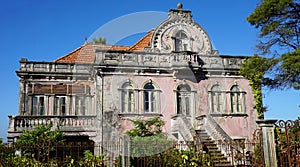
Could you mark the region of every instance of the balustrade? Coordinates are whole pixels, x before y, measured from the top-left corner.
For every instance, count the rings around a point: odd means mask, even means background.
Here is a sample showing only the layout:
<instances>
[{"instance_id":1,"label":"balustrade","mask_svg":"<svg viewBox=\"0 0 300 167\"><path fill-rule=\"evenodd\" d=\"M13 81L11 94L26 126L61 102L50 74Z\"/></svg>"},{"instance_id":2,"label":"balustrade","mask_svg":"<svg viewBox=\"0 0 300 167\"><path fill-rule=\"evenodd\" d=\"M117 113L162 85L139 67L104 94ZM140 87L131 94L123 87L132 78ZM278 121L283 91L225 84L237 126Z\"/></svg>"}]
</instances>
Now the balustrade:
<instances>
[{"instance_id":1,"label":"balustrade","mask_svg":"<svg viewBox=\"0 0 300 167\"><path fill-rule=\"evenodd\" d=\"M13 122L14 131L19 132L25 130L30 130L35 128L36 126L41 125L47 125L52 124L53 126L57 126L57 128L68 128L68 126L72 132L72 130L76 131L76 127L79 128L83 128L87 130L93 130L95 126L95 116L14 116L16 117L11 117L10 123L12 124Z\"/></svg>"},{"instance_id":2,"label":"balustrade","mask_svg":"<svg viewBox=\"0 0 300 167\"><path fill-rule=\"evenodd\" d=\"M82 73L87 73L90 71L90 67L89 65L79 64L65 64L61 63L43 62L21 62L20 69L20 71L33 72L68 72L73 73L78 72Z\"/></svg>"}]
</instances>

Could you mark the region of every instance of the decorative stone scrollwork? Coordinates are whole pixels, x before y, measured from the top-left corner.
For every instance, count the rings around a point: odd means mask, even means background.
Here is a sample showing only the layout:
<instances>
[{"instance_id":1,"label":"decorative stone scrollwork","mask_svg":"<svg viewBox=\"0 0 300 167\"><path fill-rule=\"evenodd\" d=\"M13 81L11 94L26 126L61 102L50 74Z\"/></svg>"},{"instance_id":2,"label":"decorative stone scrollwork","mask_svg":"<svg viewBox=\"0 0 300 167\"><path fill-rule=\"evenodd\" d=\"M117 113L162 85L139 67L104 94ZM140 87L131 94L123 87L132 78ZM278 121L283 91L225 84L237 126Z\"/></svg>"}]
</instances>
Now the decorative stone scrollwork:
<instances>
[{"instance_id":1,"label":"decorative stone scrollwork","mask_svg":"<svg viewBox=\"0 0 300 167\"><path fill-rule=\"evenodd\" d=\"M119 55L117 54L105 54L104 60L117 60L118 62L119 58Z\"/></svg>"},{"instance_id":2,"label":"decorative stone scrollwork","mask_svg":"<svg viewBox=\"0 0 300 167\"><path fill-rule=\"evenodd\" d=\"M135 61L135 55L124 55L123 58L124 61Z\"/></svg>"},{"instance_id":3,"label":"decorative stone scrollwork","mask_svg":"<svg viewBox=\"0 0 300 167\"><path fill-rule=\"evenodd\" d=\"M151 56L147 55L149 56L144 56L144 62L155 62L156 57L155 56Z\"/></svg>"},{"instance_id":4,"label":"decorative stone scrollwork","mask_svg":"<svg viewBox=\"0 0 300 167\"><path fill-rule=\"evenodd\" d=\"M201 26L193 21L192 16L190 11L186 10L179 9L177 10L170 10L168 19L163 22L155 29L151 38L150 45L151 49L147 49L148 51L164 53L169 53L173 51L190 51L195 52L199 54L206 54L211 55L213 52L211 43L209 38L207 34ZM183 35L177 35L181 33Z\"/></svg>"}]
</instances>

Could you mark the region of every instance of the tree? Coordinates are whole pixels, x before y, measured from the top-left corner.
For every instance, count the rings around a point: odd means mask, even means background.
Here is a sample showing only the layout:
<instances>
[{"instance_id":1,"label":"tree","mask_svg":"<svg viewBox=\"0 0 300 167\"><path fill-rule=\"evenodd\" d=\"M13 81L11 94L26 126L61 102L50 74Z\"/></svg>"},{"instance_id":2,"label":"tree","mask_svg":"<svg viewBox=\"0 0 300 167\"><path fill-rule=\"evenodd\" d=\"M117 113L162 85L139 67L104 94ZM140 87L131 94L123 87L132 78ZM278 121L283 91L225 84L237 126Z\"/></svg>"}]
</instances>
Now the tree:
<instances>
[{"instance_id":1,"label":"tree","mask_svg":"<svg viewBox=\"0 0 300 167\"><path fill-rule=\"evenodd\" d=\"M168 140L166 134L162 132L162 127L163 127L165 123L160 117L156 116L145 120L141 119L131 120L134 125L134 128L125 132L131 139L131 146L130 153L131 157L145 157L154 155L162 152L174 146L174 141L172 140ZM131 159L134 160L135 158Z\"/></svg>"},{"instance_id":2,"label":"tree","mask_svg":"<svg viewBox=\"0 0 300 167\"><path fill-rule=\"evenodd\" d=\"M291 88L300 89L300 52L299 48L300 44L300 4L299 0L263 0L256 8L252 14L247 17L247 21L256 28L260 30L260 34L259 35L260 41L257 45L257 49L265 56L268 56L271 60L269 66L263 69L265 75L261 79L261 84L270 88ZM243 68L248 68L253 65L249 59L250 64L245 64ZM256 61L264 63L265 59L260 59L256 57ZM258 66L254 67L254 75L255 73L256 69L260 70L259 64Z\"/></svg>"},{"instance_id":3,"label":"tree","mask_svg":"<svg viewBox=\"0 0 300 167\"><path fill-rule=\"evenodd\" d=\"M91 39L93 40L93 44L106 44L106 39L100 36L96 38Z\"/></svg>"},{"instance_id":4,"label":"tree","mask_svg":"<svg viewBox=\"0 0 300 167\"><path fill-rule=\"evenodd\" d=\"M186 143L185 147L190 149L185 150L176 148L177 141L172 140L167 138L166 134L162 130L163 125L164 127L165 122L161 118L157 116L145 120L141 119L131 120L135 127L124 133L131 137L130 158L130 166L157 166L159 163L159 166L211 166L211 160L209 155L198 151L194 149L195 147L194 142Z\"/></svg>"},{"instance_id":5,"label":"tree","mask_svg":"<svg viewBox=\"0 0 300 167\"><path fill-rule=\"evenodd\" d=\"M136 136L143 137L150 136L161 135L162 133L162 128L164 125L165 124L163 120L159 117L155 117L145 120L138 119L134 120L131 120L131 122L136 126L130 130L129 130L124 133L128 135L131 137L138 137Z\"/></svg>"},{"instance_id":6,"label":"tree","mask_svg":"<svg viewBox=\"0 0 300 167\"><path fill-rule=\"evenodd\" d=\"M41 162L45 162L49 156L50 152L54 150L54 146L63 142L63 133L59 130L51 130L52 125L50 124L46 126L44 125L40 125L38 126L34 129L30 131L28 130L23 131L23 132L19 137L16 142L16 148L19 148L21 152L22 156L23 156L30 157L28 158L34 157L41 161Z\"/></svg>"}]
</instances>

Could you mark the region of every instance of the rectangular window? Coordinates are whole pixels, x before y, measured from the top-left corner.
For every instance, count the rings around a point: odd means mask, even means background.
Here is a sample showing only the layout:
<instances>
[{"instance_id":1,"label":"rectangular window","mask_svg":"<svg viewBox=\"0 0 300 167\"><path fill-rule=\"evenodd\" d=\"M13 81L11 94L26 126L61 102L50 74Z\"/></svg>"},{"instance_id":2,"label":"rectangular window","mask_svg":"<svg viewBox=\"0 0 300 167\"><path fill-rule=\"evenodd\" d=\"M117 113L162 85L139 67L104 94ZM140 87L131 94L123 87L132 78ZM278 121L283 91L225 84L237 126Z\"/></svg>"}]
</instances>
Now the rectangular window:
<instances>
[{"instance_id":1,"label":"rectangular window","mask_svg":"<svg viewBox=\"0 0 300 167\"><path fill-rule=\"evenodd\" d=\"M86 97L80 96L76 96L75 99L75 115L86 115L87 111L86 110L86 105L87 107L86 102Z\"/></svg>"},{"instance_id":2,"label":"rectangular window","mask_svg":"<svg viewBox=\"0 0 300 167\"><path fill-rule=\"evenodd\" d=\"M66 115L66 97L64 96L57 96L55 97L54 106L54 111L53 115Z\"/></svg>"},{"instance_id":3,"label":"rectangular window","mask_svg":"<svg viewBox=\"0 0 300 167\"><path fill-rule=\"evenodd\" d=\"M44 100L44 96L33 96L32 99L32 110L31 115L44 115L45 113L45 107Z\"/></svg>"}]
</instances>

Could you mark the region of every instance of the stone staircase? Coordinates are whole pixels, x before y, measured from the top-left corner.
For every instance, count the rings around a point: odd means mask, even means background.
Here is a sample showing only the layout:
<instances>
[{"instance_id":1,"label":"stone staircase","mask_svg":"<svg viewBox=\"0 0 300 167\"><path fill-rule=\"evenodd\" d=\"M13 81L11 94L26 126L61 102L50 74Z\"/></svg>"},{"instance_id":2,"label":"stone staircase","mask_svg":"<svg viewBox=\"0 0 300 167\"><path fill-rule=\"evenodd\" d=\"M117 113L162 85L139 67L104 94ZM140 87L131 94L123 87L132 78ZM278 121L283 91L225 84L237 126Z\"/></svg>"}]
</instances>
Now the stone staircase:
<instances>
[{"instance_id":1,"label":"stone staircase","mask_svg":"<svg viewBox=\"0 0 300 167\"><path fill-rule=\"evenodd\" d=\"M202 145L204 151L210 155L212 162L212 166L219 167L233 167L232 163L227 159L223 153L221 153L221 152L217 145L215 141L211 139L211 138L205 130L196 130L197 135Z\"/></svg>"}]
</instances>

